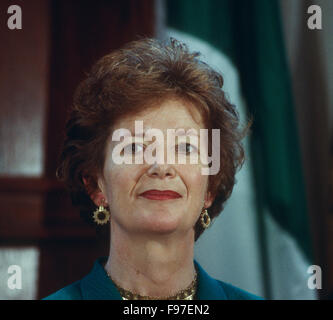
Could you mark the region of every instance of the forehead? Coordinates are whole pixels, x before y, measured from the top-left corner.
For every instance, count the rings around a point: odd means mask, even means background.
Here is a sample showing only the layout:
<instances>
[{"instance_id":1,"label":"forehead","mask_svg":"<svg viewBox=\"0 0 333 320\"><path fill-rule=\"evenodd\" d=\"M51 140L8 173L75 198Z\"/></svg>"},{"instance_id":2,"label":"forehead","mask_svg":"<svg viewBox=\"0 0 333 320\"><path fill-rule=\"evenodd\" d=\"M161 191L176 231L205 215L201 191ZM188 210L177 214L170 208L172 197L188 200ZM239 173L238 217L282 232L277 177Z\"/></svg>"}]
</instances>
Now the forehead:
<instances>
[{"instance_id":1,"label":"forehead","mask_svg":"<svg viewBox=\"0 0 333 320\"><path fill-rule=\"evenodd\" d=\"M114 129L125 128L133 131L135 127L135 121L143 121L143 125L144 131L151 128L157 128L162 130L171 129L199 129L204 127L202 116L196 106L189 102L184 102L180 100L171 99L155 105L153 103L134 115L126 116L116 122L113 127Z\"/></svg>"}]
</instances>

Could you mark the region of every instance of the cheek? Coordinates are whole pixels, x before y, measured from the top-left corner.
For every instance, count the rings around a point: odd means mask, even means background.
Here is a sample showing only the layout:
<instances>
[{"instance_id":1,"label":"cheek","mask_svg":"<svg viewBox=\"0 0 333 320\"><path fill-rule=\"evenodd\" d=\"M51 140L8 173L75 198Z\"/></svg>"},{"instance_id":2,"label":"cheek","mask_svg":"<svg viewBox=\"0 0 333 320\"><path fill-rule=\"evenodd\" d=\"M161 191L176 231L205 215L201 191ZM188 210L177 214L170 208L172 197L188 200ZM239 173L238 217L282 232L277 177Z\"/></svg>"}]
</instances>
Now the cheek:
<instances>
[{"instance_id":1,"label":"cheek","mask_svg":"<svg viewBox=\"0 0 333 320\"><path fill-rule=\"evenodd\" d=\"M110 203L113 202L113 205L117 206L117 209L127 207L129 207L136 198L135 192L137 184L140 179L146 170L141 166L143 165L129 164L124 164L120 165L114 164L105 168L104 175L107 185L107 192L109 199Z\"/></svg>"},{"instance_id":2,"label":"cheek","mask_svg":"<svg viewBox=\"0 0 333 320\"><path fill-rule=\"evenodd\" d=\"M188 187L190 197L194 200L196 200L200 201L204 197L208 182L208 176L201 173L201 166L194 166L190 167L190 166L183 169L183 175L185 182Z\"/></svg>"},{"instance_id":3,"label":"cheek","mask_svg":"<svg viewBox=\"0 0 333 320\"><path fill-rule=\"evenodd\" d=\"M109 198L110 196L110 201L117 201L121 200L121 198L125 196L125 191L129 191L131 189L133 178L132 180L131 170L128 169L128 167L121 165L115 165L109 167L104 171L104 175L107 183L107 191Z\"/></svg>"}]
</instances>

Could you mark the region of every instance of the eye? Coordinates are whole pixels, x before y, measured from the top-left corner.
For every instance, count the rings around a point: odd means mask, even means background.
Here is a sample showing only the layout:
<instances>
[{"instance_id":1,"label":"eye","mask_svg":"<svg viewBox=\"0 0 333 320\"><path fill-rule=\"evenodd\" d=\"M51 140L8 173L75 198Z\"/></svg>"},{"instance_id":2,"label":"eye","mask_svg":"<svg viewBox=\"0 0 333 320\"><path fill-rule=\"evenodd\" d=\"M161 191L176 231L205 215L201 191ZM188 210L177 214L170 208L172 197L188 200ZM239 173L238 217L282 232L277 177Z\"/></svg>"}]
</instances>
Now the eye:
<instances>
[{"instance_id":1,"label":"eye","mask_svg":"<svg viewBox=\"0 0 333 320\"><path fill-rule=\"evenodd\" d=\"M176 151L182 153L187 153L185 154L196 152L197 150L198 149L194 146L188 143L182 143L176 146Z\"/></svg>"},{"instance_id":2,"label":"eye","mask_svg":"<svg viewBox=\"0 0 333 320\"><path fill-rule=\"evenodd\" d=\"M142 151L140 148L144 148L142 144L134 143L132 143L128 145L122 150L127 154L134 154L139 152Z\"/></svg>"}]
</instances>

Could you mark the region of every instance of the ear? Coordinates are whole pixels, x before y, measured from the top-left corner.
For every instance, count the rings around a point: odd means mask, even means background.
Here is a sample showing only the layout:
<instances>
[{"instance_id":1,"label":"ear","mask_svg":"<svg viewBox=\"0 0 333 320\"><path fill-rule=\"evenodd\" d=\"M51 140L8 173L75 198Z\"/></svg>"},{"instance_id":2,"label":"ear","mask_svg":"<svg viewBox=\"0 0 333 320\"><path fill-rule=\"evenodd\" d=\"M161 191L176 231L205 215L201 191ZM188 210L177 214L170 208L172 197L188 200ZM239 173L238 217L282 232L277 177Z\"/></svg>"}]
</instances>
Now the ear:
<instances>
[{"instance_id":1,"label":"ear","mask_svg":"<svg viewBox=\"0 0 333 320\"><path fill-rule=\"evenodd\" d=\"M214 200L214 198L211 194L211 192L207 192L205 198L205 203L204 201L205 208L209 208L212 204Z\"/></svg>"},{"instance_id":2,"label":"ear","mask_svg":"<svg viewBox=\"0 0 333 320\"><path fill-rule=\"evenodd\" d=\"M93 188L93 185L91 181L91 178L85 177L83 177L83 182L85 186L87 192L91 199L95 204L96 206L100 206L102 203L104 198L104 203L107 204L106 196L102 190L106 190L104 189L104 185L102 182L100 178L98 178L98 182L97 185L98 185L97 189ZM103 189L100 188L102 187Z\"/></svg>"}]
</instances>

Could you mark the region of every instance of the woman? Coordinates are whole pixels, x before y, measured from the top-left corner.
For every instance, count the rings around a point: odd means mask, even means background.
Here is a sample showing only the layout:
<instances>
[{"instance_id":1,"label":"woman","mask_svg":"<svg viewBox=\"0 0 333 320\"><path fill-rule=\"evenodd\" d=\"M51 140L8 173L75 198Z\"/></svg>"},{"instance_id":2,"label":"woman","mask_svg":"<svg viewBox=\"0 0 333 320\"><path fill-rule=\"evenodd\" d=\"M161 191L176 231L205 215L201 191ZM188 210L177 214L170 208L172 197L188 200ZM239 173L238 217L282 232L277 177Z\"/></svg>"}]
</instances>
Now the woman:
<instances>
[{"instance_id":1,"label":"woman","mask_svg":"<svg viewBox=\"0 0 333 320\"><path fill-rule=\"evenodd\" d=\"M211 278L194 259L194 244L201 234L220 213L234 186L236 170L243 164L244 156L241 140L244 135L238 128L239 120L233 105L228 102L222 89L223 77L197 58L200 54L189 52L186 46L173 39L166 43L151 39L143 39L131 43L99 60L76 91L72 112L66 128L66 138L57 175L69 187L74 204L81 206L81 213L99 225L110 223L110 249L108 258L98 258L91 272L85 278L58 291L45 299L253 299L257 297L233 286ZM183 134L168 140L170 129L184 129ZM209 132L207 141L196 139L205 130ZM167 157L170 153L176 155L176 161ZM213 129L218 129L218 137L212 135ZM196 161L189 161L192 156Z\"/></svg>"}]
</instances>

